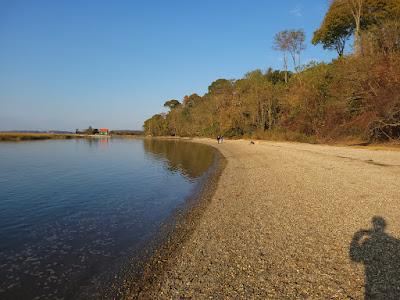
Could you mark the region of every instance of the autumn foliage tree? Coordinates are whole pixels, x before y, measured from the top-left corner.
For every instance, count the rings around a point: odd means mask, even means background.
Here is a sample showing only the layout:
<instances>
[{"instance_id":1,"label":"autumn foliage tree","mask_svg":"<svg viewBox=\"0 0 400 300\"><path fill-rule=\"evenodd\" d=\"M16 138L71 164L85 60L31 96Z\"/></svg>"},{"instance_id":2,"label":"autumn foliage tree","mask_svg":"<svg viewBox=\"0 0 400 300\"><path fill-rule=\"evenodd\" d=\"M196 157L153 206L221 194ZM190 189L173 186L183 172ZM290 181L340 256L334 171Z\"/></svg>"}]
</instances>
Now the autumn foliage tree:
<instances>
[{"instance_id":1,"label":"autumn foliage tree","mask_svg":"<svg viewBox=\"0 0 400 300\"><path fill-rule=\"evenodd\" d=\"M164 107L166 107L170 109L171 110L175 109L176 108L182 104L177 100L173 99L171 100L169 100L164 103Z\"/></svg>"},{"instance_id":2,"label":"autumn foliage tree","mask_svg":"<svg viewBox=\"0 0 400 300\"><path fill-rule=\"evenodd\" d=\"M364 141L400 140L400 0L333 0L320 27L315 31L312 42L316 44L322 44L325 49L335 50L341 58L328 63L310 63L300 68L300 55L305 46L305 34L300 30L283 30L274 36L274 48L283 54L283 70L254 70L235 80L220 78L211 83L204 95L193 94L185 96L179 101L174 99L165 102L164 106L170 109L168 113L155 115L144 123L145 133L152 135L202 136L213 137L220 135L228 137L243 137L294 140L306 142L347 140ZM356 54L344 55L346 43L358 33ZM294 73L289 71L288 63L292 57Z\"/></svg>"},{"instance_id":3,"label":"autumn foliage tree","mask_svg":"<svg viewBox=\"0 0 400 300\"><path fill-rule=\"evenodd\" d=\"M350 15L346 6L343 2L339 1L333 1L330 6L328 11L320 27L314 34L312 41L314 45L318 44L322 44L324 49L335 50L338 54L339 57L343 56L346 44L349 39L353 33L352 19Z\"/></svg>"},{"instance_id":4,"label":"autumn foliage tree","mask_svg":"<svg viewBox=\"0 0 400 300\"><path fill-rule=\"evenodd\" d=\"M354 35L354 43L355 53L359 54L363 52L362 47L363 43L362 39L365 32L376 26L380 27L386 22L400 19L400 1L396 0L332 0L329 8L319 29L315 31L312 41L313 44L322 44L325 49L336 50L339 56L343 55L346 43L351 36Z\"/></svg>"}]
</instances>

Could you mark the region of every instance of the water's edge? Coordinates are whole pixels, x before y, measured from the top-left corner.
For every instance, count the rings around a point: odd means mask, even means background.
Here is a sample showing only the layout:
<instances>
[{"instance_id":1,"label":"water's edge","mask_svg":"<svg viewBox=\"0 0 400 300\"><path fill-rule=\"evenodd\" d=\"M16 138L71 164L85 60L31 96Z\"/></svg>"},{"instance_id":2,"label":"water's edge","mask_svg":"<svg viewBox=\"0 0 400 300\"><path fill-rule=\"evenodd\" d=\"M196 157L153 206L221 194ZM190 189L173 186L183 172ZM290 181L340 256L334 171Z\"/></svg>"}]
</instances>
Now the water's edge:
<instances>
[{"instance_id":1,"label":"water's edge","mask_svg":"<svg viewBox=\"0 0 400 300\"><path fill-rule=\"evenodd\" d=\"M219 178L225 168L227 161L217 148L211 146L215 152L213 163L203 177L196 190L190 197L186 199L183 205L179 206L163 225L160 230L147 248L146 252L129 263L129 265L134 266L135 272L127 272L121 276L122 280L113 283L112 287L107 289L104 294L105 298L120 299L135 299L140 297L142 291L150 289L157 279L163 275L165 271L170 265L173 257L179 255L182 245L191 235L197 226L204 212L211 200L217 188ZM198 143L200 142L188 139L182 139L186 142ZM174 139L180 140L178 137Z\"/></svg>"},{"instance_id":2,"label":"water's edge","mask_svg":"<svg viewBox=\"0 0 400 300\"><path fill-rule=\"evenodd\" d=\"M213 196L213 183L218 182L218 174L223 162L222 155L211 145L184 138L176 138L171 143L162 138L138 138L143 141L126 145L115 140L115 147L99 143L73 142L24 142L30 147L20 146L14 151L15 142L5 143L4 153L16 153L13 160L8 160L4 170L23 170L22 182L30 182L29 172L47 165L50 157L51 167L43 169L35 183L30 201L18 202L30 187L26 184L14 189L22 193L11 194L13 186L1 190L5 196L27 209L15 217L10 213L2 215L6 229L14 224L19 224L39 210L42 214L39 219L44 225L36 227L35 219L26 225L25 236L19 237L21 229L1 236L7 240L9 236L19 238L24 244L19 253L9 246L12 252L8 256L0 249L5 261L11 260L10 268L5 268L2 277L20 282L18 274L22 274L26 288L9 291L12 287L2 280L0 294L6 292L5 299L37 298L57 297L65 299L123 299L139 293L149 282L149 278L161 273L162 265L180 249L184 240L193 232L189 229L198 214L203 214L207 199ZM98 252L96 247L81 248L94 239L101 239L103 232L119 239L108 252ZM46 206L39 206L52 198L69 205L63 210L54 210L54 216L58 213L55 225L47 226ZM97 256L86 264L84 271L73 273L68 265L76 259L82 262L90 260L85 256L80 256L89 253ZM117 190L108 188L106 193L98 184L98 180L89 181L101 174L101 182L113 184ZM0 175L0 184L18 177L19 172L10 172L5 182ZM139 213L129 205L124 205L128 202L149 204L136 207ZM48 261L60 263L60 267L54 271ZM75 232L80 232L79 240L73 239ZM85 193L81 193L80 186L83 181ZM50 194L52 187L56 187L57 193ZM61 247L71 245L67 252ZM59 279L49 287L48 282L53 283L53 278ZM71 207L75 209L67 213L63 212ZM105 166L96 162L106 160ZM89 158L80 159L89 153ZM90 170L83 173L75 170ZM80 219L89 221L81 224ZM29 206L24 202L37 204ZM128 187L119 192L120 187ZM144 186L145 194L140 193ZM69 155L60 155L64 151ZM64 270L68 276L62 276ZM98 254L105 253L104 258ZM79 262L72 266L80 266ZM16 245L21 245L18 239Z\"/></svg>"}]
</instances>

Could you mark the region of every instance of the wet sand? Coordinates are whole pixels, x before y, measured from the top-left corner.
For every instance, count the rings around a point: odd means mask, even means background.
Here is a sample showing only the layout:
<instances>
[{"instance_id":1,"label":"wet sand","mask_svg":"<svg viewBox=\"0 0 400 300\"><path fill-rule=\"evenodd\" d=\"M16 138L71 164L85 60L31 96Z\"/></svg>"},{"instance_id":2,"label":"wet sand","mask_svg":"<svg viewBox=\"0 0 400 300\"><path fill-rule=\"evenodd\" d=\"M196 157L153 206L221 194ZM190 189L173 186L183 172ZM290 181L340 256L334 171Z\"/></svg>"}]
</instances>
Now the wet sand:
<instances>
[{"instance_id":1,"label":"wet sand","mask_svg":"<svg viewBox=\"0 0 400 300\"><path fill-rule=\"evenodd\" d=\"M153 267L149 268L141 287L126 298L133 299L292 299L315 298L361 299L365 297L397 299L400 294L400 182L400 151L378 151L331 146L270 142L229 141L218 145L214 140L197 139L193 141L209 144L218 148L227 161L214 190L210 188L209 201L203 202L194 218L188 215L185 222L193 229L186 231L178 228L175 232L175 245L165 258L161 256L153 261ZM154 268L159 259L160 268Z\"/></svg>"}]
</instances>

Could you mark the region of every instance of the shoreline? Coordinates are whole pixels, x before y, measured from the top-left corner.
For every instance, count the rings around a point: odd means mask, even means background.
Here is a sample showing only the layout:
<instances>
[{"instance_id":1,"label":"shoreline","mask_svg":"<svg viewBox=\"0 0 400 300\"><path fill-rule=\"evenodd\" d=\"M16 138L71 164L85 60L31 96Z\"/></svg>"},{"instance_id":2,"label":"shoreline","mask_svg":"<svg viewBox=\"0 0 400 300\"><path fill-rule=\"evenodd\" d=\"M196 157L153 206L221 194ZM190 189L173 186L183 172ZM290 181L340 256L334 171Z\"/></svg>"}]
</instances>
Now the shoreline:
<instances>
[{"instance_id":1,"label":"shoreline","mask_svg":"<svg viewBox=\"0 0 400 300\"><path fill-rule=\"evenodd\" d=\"M124 299L135 299L140 298L143 291L151 288L154 283L171 265L172 257L175 257L180 252L182 244L188 239L195 229L203 213L209 204L217 188L219 178L226 166L226 160L219 150L214 147L215 155L213 165L211 165L205 176L196 191L165 221L160 231L156 235L147 250L152 253L149 257L145 255L144 260L138 260L135 264L139 270L130 281L125 283L117 292L117 297L121 297ZM172 138L186 142L196 142L191 139L187 138ZM164 138L154 138L164 140Z\"/></svg>"},{"instance_id":2,"label":"shoreline","mask_svg":"<svg viewBox=\"0 0 400 300\"><path fill-rule=\"evenodd\" d=\"M53 133L31 133L9 132L0 132L0 142L21 142L34 141L57 140L84 139L94 139L117 138L144 138L144 136L136 135L97 135L79 134L69 133L71 134Z\"/></svg>"},{"instance_id":3,"label":"shoreline","mask_svg":"<svg viewBox=\"0 0 400 300\"><path fill-rule=\"evenodd\" d=\"M170 229L173 228L174 217L179 220L195 204L197 204L197 199L203 190L208 190L221 164L221 158L217 151L213 148L206 146L179 142L161 142L155 145L151 143L146 145L143 140L138 140L134 143L129 142L127 145L123 140L115 140L127 150L126 157L122 155L121 158L129 158L132 154L143 153L143 156L138 156L132 160L108 160L108 162L103 164L97 164L97 159L91 160L92 164L88 164L91 170L97 170L100 168L108 169L106 168L116 163L127 161L130 163L140 161L142 157L147 161L143 162L145 166L149 166L157 170L162 168L165 172L160 170L162 176L153 176L153 171L145 175L144 180L138 180L139 183L146 184L142 187L149 189L148 185L155 187L149 194L142 196L139 190L135 188L137 183L133 182L133 191L139 191L138 196L130 196L128 201L139 202L132 214L127 214L116 212L117 216L121 215L123 221L119 224L128 226L120 227L115 223L118 222L113 213L109 219L107 215L114 211L112 206L107 209L103 202L101 208L105 207L104 214L104 218L95 219L92 215L83 213L89 216L89 221L91 233L96 232L95 246L84 241L82 243L82 247L68 247L68 252L60 249L61 254L52 260L61 265L55 272L55 276L59 276L60 288L56 284L44 290L34 290L38 282L43 284L40 277L27 281L21 281L22 288L19 287L9 292L4 286L8 288L12 282L5 281L0 292L1 294L6 293L6 298L32 293L44 293L40 296L51 295L55 296L58 291L62 291L57 296L74 299L116 299L121 297L121 294L116 294L123 280L135 272L135 267L139 265L141 257L146 258L147 254L151 252L151 247L157 244L156 237L162 242L165 235L169 234ZM62 231L54 231L58 238L47 239L46 233L44 236L45 240L40 246L44 253L49 248L54 249L53 245L69 245L68 242L78 235L75 230L74 224L66 222L61 226ZM25 254L15 247L16 257L28 257L35 261L36 257L47 259L39 250L36 253L36 248L27 244L28 249L33 249L31 253ZM69 252L85 258L80 260L80 264L75 266L82 266L83 271L75 273L71 272L68 263L76 257L69 258ZM81 157L87 153L92 154L93 147L85 142L83 144L77 141L80 150L81 145L87 148L88 153L83 151L79 152ZM66 152L71 148L75 150L75 142L62 141L64 142L57 142L57 145L62 145L62 148L68 145ZM145 207L137 199L149 199L151 211ZM18 260L13 260L9 263L14 265L16 270L21 265L22 273L25 267L29 271L30 266L14 264ZM110 224L111 233L106 227L103 231L101 219L108 221L104 224ZM46 142L43 144L30 145L37 149L46 149ZM123 173L125 178L137 178L136 173L128 173ZM140 215L149 216L154 222L148 226L149 222L144 219ZM121 168L116 168L113 172L113 178L117 178ZM203 158L200 164L190 162L199 157ZM13 143L20 149L28 149L23 144ZM70 197L80 202L79 190L74 192L77 198ZM119 193L109 189L111 198ZM47 280L46 274L39 269L36 273L44 274L43 280ZM69 272L73 275L69 278L64 276L65 271ZM55 257L59 253L54 250L49 250ZM116 153L122 148L117 146L117 152L109 152L105 155ZM74 173L74 178L79 178L80 172ZM155 185L152 183L154 177L156 182L162 183ZM31 160L29 161L33 161L48 162L45 160ZM65 281L61 281L62 276L69 280ZM164 188L168 191L165 193L159 188ZM121 177L117 182L125 182ZM164 194L168 196L164 204ZM8 274L13 271L7 267ZM106 197L99 197L100 202ZM127 205L128 211L131 212L129 209L132 205ZM79 224L84 219L77 219ZM67 238L62 234L67 231ZM91 208L87 206L83 206L82 209ZM127 183L128 189L132 183ZM88 242L91 242L90 238L93 238L88 236ZM184 189L181 189L181 182L182 182ZM14 257L11 254L9 261ZM127 190L127 195L132 193ZM64 257L67 257L64 262L62 261ZM97 148L101 151L105 148ZM106 181L114 184L114 181ZM95 204L97 212L98 204ZM72 214L68 211L68 217ZM76 157L68 157L68 159L75 158ZM94 172L85 174L96 174ZM70 225L66 228L64 224ZM144 231L142 225L146 226ZM127 237L132 235L134 233L134 237ZM28 150L23 153L30 153ZM60 167L56 163L55 167ZM123 203L118 200L118 204ZM113 230L118 227L118 231ZM6 257L6 267L8 262ZM158 235L158 231L163 231L159 234ZM20 275L17 272L15 276ZM33 286L32 291L29 289ZM39 155L39 159L43 158ZM132 169L128 165L127 168ZM145 211L144 215L141 211ZM11 247L11 251L15 251ZM103 241L103 236L106 237ZM137 208L141 209L139 212Z\"/></svg>"},{"instance_id":4,"label":"shoreline","mask_svg":"<svg viewBox=\"0 0 400 300\"><path fill-rule=\"evenodd\" d=\"M203 140L212 141L212 138L202 137L190 137L168 136L160 136L132 135L119 135L121 134L103 136L99 135L68 134L46 133L30 133L8 132L0 132L0 142L18 142L29 141L52 140L57 140L80 139L84 138L88 139L95 138L110 138L133 139L149 139L172 140L190 141L194 142ZM298 141L286 140L275 140L248 138L237 137L239 138L227 139L233 141L251 141L262 142L285 143L319 145L323 145L337 147L345 147L357 149L363 149L381 151L379 150L396 151L400 151L400 140L394 141L368 143L346 142L342 140L320 143L306 143Z\"/></svg>"},{"instance_id":5,"label":"shoreline","mask_svg":"<svg viewBox=\"0 0 400 300\"><path fill-rule=\"evenodd\" d=\"M261 299L304 298L326 298L330 297L362 299L367 288L376 283L365 282L364 266L349 258L349 249L354 234L360 230L371 227L371 218L379 215L389 224L387 236L400 237L400 211L397 207L398 197L398 179L400 175L400 154L396 151L380 151L347 147L279 142L256 141L254 145L244 140L228 140L219 145L212 139L194 139L190 141L211 145L219 150L226 160L226 165L219 177L209 201L193 223L187 218L190 228L184 238L176 239L172 253L162 257L160 269L147 269L145 284L135 293L127 295L125 299L230 298L257 298ZM389 259L380 263L386 268L391 264ZM176 232L185 231L184 223ZM386 280L379 277L376 284ZM159 263L155 257L153 264Z\"/></svg>"}]
</instances>

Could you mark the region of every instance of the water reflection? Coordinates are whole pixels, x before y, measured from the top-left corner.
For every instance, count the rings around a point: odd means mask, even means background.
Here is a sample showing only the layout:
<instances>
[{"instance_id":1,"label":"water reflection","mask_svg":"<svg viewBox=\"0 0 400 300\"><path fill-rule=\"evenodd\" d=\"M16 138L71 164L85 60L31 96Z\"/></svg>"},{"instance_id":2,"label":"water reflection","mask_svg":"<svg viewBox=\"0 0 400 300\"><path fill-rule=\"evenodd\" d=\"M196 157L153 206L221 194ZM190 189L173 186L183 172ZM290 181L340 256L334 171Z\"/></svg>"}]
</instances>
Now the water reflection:
<instances>
[{"instance_id":1,"label":"water reflection","mask_svg":"<svg viewBox=\"0 0 400 300\"><path fill-rule=\"evenodd\" d=\"M109 137L94 137L92 138L87 138L82 140L82 141L90 146L96 146L96 147L100 145L107 145L109 142Z\"/></svg>"},{"instance_id":2,"label":"water reflection","mask_svg":"<svg viewBox=\"0 0 400 300\"><path fill-rule=\"evenodd\" d=\"M193 194L201 181L201 177L213 161L213 152L211 147L186 142L112 138L108 139L94 138L77 140L56 140L33 143L28 142L1 144L0 152L0 299L111 299L111 297L102 297L102 288L107 289L120 271L125 268L125 262L146 252L151 240L168 217Z\"/></svg>"},{"instance_id":3,"label":"water reflection","mask_svg":"<svg viewBox=\"0 0 400 300\"><path fill-rule=\"evenodd\" d=\"M213 162L214 156L214 152L209 146L176 140L168 140L146 139L143 142L143 146L146 152L156 159L165 161L167 165L168 170L175 172L177 171L190 179L196 179L204 174Z\"/></svg>"}]
</instances>

